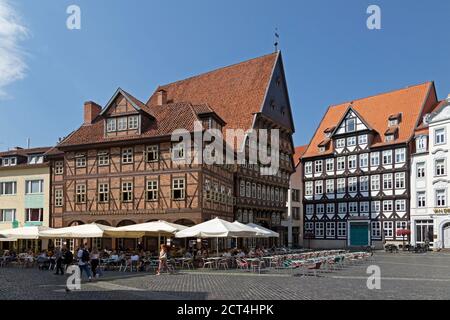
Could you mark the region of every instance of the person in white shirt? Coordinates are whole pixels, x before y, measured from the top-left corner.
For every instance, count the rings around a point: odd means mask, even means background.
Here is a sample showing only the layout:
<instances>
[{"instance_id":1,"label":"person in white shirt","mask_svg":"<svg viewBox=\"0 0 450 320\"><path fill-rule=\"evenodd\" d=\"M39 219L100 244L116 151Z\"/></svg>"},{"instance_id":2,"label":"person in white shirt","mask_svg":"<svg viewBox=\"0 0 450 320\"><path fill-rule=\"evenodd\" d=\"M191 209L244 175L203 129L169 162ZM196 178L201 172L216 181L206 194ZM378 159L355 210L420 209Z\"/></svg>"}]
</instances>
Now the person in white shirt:
<instances>
[{"instance_id":1,"label":"person in white shirt","mask_svg":"<svg viewBox=\"0 0 450 320\"><path fill-rule=\"evenodd\" d=\"M90 282L92 280L91 273L89 267L89 262L90 258L89 256L89 252L85 247L84 245L81 245L79 249L77 254L78 260L78 265L80 269L81 274L80 275L81 278L84 270Z\"/></svg>"}]
</instances>

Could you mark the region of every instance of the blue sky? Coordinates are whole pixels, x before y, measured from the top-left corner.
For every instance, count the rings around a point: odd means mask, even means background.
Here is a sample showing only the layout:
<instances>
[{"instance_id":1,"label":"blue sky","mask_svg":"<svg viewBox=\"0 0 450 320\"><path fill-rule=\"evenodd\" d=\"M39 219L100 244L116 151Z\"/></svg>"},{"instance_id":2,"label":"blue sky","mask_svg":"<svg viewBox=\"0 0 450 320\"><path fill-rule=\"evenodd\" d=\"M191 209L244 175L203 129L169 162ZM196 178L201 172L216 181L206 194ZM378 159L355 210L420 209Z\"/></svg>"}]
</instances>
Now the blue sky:
<instances>
[{"instance_id":1,"label":"blue sky","mask_svg":"<svg viewBox=\"0 0 450 320\"><path fill-rule=\"evenodd\" d=\"M5 48L5 43L14 42L10 56L0 54L0 69L4 59L18 57L11 65L16 73L0 81L0 149L25 145L27 137L31 138L31 146L54 145L59 137L65 136L81 124L83 101L92 100L104 105L119 86L145 102L158 85L185 78L189 76L272 52L274 27L278 27L296 128L295 141L296 145L307 144L329 105L432 80L436 81L439 98L445 98L450 91L450 2L446 0L412 1L320 0L316 1L232 0L151 1L137 0L29 0L9 1L15 11L14 22L25 29L16 28L7 42L0 32L0 50ZM371 31L366 27L367 7L372 4L379 5L382 11L382 30ZM71 3L81 7L81 30L67 30L66 25L66 9Z\"/></svg>"}]
</instances>

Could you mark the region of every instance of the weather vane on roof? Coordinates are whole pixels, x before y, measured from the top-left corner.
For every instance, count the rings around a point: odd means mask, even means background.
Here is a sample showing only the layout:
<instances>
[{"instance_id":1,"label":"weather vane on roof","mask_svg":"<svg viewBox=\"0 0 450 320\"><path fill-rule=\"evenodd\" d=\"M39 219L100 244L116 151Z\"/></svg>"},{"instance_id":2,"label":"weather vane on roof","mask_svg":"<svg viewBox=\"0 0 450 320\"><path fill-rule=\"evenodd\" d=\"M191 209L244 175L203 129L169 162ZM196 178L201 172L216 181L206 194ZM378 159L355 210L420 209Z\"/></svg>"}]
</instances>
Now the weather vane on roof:
<instances>
[{"instance_id":1,"label":"weather vane on roof","mask_svg":"<svg viewBox=\"0 0 450 320\"><path fill-rule=\"evenodd\" d=\"M275 35L274 33L275 37L274 44L275 48L275 52L279 51L278 50L279 42L280 37L278 32L278 28L275 28Z\"/></svg>"}]
</instances>

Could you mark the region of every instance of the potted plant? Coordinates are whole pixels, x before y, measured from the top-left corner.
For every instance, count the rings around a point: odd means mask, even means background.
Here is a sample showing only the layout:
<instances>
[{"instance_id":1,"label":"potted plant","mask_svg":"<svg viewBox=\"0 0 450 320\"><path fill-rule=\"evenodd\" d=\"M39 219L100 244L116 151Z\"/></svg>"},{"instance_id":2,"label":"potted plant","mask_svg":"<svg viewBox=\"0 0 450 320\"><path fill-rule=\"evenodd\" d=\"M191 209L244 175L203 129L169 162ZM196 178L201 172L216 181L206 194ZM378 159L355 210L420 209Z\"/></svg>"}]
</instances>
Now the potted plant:
<instances>
[{"instance_id":1,"label":"potted plant","mask_svg":"<svg viewBox=\"0 0 450 320\"><path fill-rule=\"evenodd\" d=\"M402 249L404 252L405 248L405 236L409 236L411 235L411 231L407 229L400 229L398 230L397 231L397 236L402 237L403 240L401 241L403 242L402 245Z\"/></svg>"}]
</instances>

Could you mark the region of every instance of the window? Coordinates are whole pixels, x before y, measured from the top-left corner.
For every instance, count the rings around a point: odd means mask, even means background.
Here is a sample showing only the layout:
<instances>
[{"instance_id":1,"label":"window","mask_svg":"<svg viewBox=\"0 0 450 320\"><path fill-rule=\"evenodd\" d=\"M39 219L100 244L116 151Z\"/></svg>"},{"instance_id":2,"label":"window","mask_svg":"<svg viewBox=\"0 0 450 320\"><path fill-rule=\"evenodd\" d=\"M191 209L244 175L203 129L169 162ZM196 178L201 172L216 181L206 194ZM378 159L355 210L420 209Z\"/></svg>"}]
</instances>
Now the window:
<instances>
[{"instance_id":1,"label":"window","mask_svg":"<svg viewBox=\"0 0 450 320\"><path fill-rule=\"evenodd\" d=\"M315 184L315 193L316 195L320 195L323 194L323 181L316 181Z\"/></svg>"},{"instance_id":2,"label":"window","mask_svg":"<svg viewBox=\"0 0 450 320\"><path fill-rule=\"evenodd\" d=\"M345 157L341 157L337 159L337 170L341 170L339 171L345 170Z\"/></svg>"},{"instance_id":3,"label":"window","mask_svg":"<svg viewBox=\"0 0 450 320\"><path fill-rule=\"evenodd\" d=\"M396 158L395 162L398 163L405 163L406 161L406 149L404 148L400 149L397 149L395 152L395 158Z\"/></svg>"},{"instance_id":4,"label":"window","mask_svg":"<svg viewBox=\"0 0 450 320\"><path fill-rule=\"evenodd\" d=\"M128 127L131 131L132 130L138 129L139 125L139 117L137 116L130 116L128 119Z\"/></svg>"},{"instance_id":5,"label":"window","mask_svg":"<svg viewBox=\"0 0 450 320\"><path fill-rule=\"evenodd\" d=\"M26 181L26 194L39 194L43 193L43 187L44 181L42 180L29 180L31 181Z\"/></svg>"},{"instance_id":6,"label":"window","mask_svg":"<svg viewBox=\"0 0 450 320\"><path fill-rule=\"evenodd\" d=\"M109 164L109 154L106 152L100 152L98 155L98 166L108 166Z\"/></svg>"},{"instance_id":7,"label":"window","mask_svg":"<svg viewBox=\"0 0 450 320\"><path fill-rule=\"evenodd\" d=\"M318 237L323 237L324 235L324 223L322 222L319 222L315 223L315 236Z\"/></svg>"},{"instance_id":8,"label":"window","mask_svg":"<svg viewBox=\"0 0 450 320\"><path fill-rule=\"evenodd\" d=\"M349 170L356 169L357 165L357 156L355 155L353 155L348 157L348 168Z\"/></svg>"},{"instance_id":9,"label":"window","mask_svg":"<svg viewBox=\"0 0 450 320\"><path fill-rule=\"evenodd\" d=\"M383 177L383 189L385 190L389 190L393 188L393 175L391 174L384 174Z\"/></svg>"},{"instance_id":10,"label":"window","mask_svg":"<svg viewBox=\"0 0 450 320\"><path fill-rule=\"evenodd\" d=\"M7 195L16 195L17 189L17 182L0 182L0 195L4 196Z\"/></svg>"},{"instance_id":11,"label":"window","mask_svg":"<svg viewBox=\"0 0 450 320\"><path fill-rule=\"evenodd\" d=\"M371 166L379 166L380 164L380 153L378 152L374 152L376 153L371 153Z\"/></svg>"},{"instance_id":12,"label":"window","mask_svg":"<svg viewBox=\"0 0 450 320\"><path fill-rule=\"evenodd\" d=\"M260 199L261 199L261 186L259 183L257 186L257 198ZM294 194L296 192L293 192L293 196ZM292 200L295 201L299 201L297 200ZM296 191L298 191L297 189Z\"/></svg>"},{"instance_id":13,"label":"window","mask_svg":"<svg viewBox=\"0 0 450 320\"><path fill-rule=\"evenodd\" d=\"M306 163L305 164L305 174L312 174L312 162L308 162Z\"/></svg>"},{"instance_id":14,"label":"window","mask_svg":"<svg viewBox=\"0 0 450 320\"><path fill-rule=\"evenodd\" d=\"M241 181L240 184L240 195L241 197L245 197L246 194L245 181Z\"/></svg>"},{"instance_id":15,"label":"window","mask_svg":"<svg viewBox=\"0 0 450 320\"><path fill-rule=\"evenodd\" d=\"M408 222L406 221L396 221L396 228L397 232L399 230L407 230L408 228Z\"/></svg>"},{"instance_id":16,"label":"window","mask_svg":"<svg viewBox=\"0 0 450 320\"><path fill-rule=\"evenodd\" d=\"M64 172L64 162L62 161L56 161L55 164L55 175L62 175Z\"/></svg>"},{"instance_id":17,"label":"window","mask_svg":"<svg viewBox=\"0 0 450 320\"><path fill-rule=\"evenodd\" d=\"M174 201L175 200L184 200L185 198L185 179L183 178L179 178L181 179L174 179L173 182L173 186L172 191Z\"/></svg>"},{"instance_id":18,"label":"window","mask_svg":"<svg viewBox=\"0 0 450 320\"><path fill-rule=\"evenodd\" d=\"M326 208L327 214L334 214L335 212L335 205L332 203L330 203L326 205Z\"/></svg>"},{"instance_id":19,"label":"window","mask_svg":"<svg viewBox=\"0 0 450 320\"><path fill-rule=\"evenodd\" d=\"M306 182L305 185L305 194L306 196L310 196L313 195L313 182Z\"/></svg>"},{"instance_id":20,"label":"window","mask_svg":"<svg viewBox=\"0 0 450 320\"><path fill-rule=\"evenodd\" d=\"M398 125L398 120L396 119L390 119L388 122L388 126L390 127L394 127Z\"/></svg>"},{"instance_id":21,"label":"window","mask_svg":"<svg viewBox=\"0 0 450 320\"><path fill-rule=\"evenodd\" d=\"M158 145L154 145L152 146L147 146L146 151L146 161L149 162L155 162L159 160L159 147Z\"/></svg>"},{"instance_id":22,"label":"window","mask_svg":"<svg viewBox=\"0 0 450 320\"><path fill-rule=\"evenodd\" d=\"M263 185L262 188L262 193L261 191L262 195L262 200L266 200L266 186Z\"/></svg>"},{"instance_id":23,"label":"window","mask_svg":"<svg viewBox=\"0 0 450 320\"><path fill-rule=\"evenodd\" d=\"M417 207L420 208L426 208L426 192L418 192L417 195Z\"/></svg>"},{"instance_id":24,"label":"window","mask_svg":"<svg viewBox=\"0 0 450 320\"><path fill-rule=\"evenodd\" d=\"M349 203L349 213L352 214L357 214L358 212L358 203L356 202L353 202Z\"/></svg>"},{"instance_id":25,"label":"window","mask_svg":"<svg viewBox=\"0 0 450 320\"><path fill-rule=\"evenodd\" d=\"M63 190L61 189L55 189L55 207L62 207L63 205Z\"/></svg>"},{"instance_id":26,"label":"window","mask_svg":"<svg viewBox=\"0 0 450 320\"><path fill-rule=\"evenodd\" d=\"M368 143L368 136L366 135L362 135L358 137L358 144L360 145L364 145Z\"/></svg>"},{"instance_id":27,"label":"window","mask_svg":"<svg viewBox=\"0 0 450 320\"><path fill-rule=\"evenodd\" d=\"M439 129L436 129L435 132L435 145L441 145L446 143L446 140L445 129L443 128Z\"/></svg>"},{"instance_id":28,"label":"window","mask_svg":"<svg viewBox=\"0 0 450 320\"><path fill-rule=\"evenodd\" d=\"M26 222L42 222L43 220L43 209L41 208L34 208L32 209L26 209Z\"/></svg>"},{"instance_id":29,"label":"window","mask_svg":"<svg viewBox=\"0 0 450 320\"><path fill-rule=\"evenodd\" d=\"M333 222L327 222L326 225L326 237L329 238L333 238L335 237L336 227L335 223Z\"/></svg>"},{"instance_id":30,"label":"window","mask_svg":"<svg viewBox=\"0 0 450 320\"><path fill-rule=\"evenodd\" d=\"M131 148L127 148L122 150L122 164L129 164L133 163L133 149Z\"/></svg>"},{"instance_id":31,"label":"window","mask_svg":"<svg viewBox=\"0 0 450 320\"><path fill-rule=\"evenodd\" d=\"M116 126L117 122L115 118L109 118L111 119L107 119L107 132L114 132L118 129L117 128Z\"/></svg>"},{"instance_id":32,"label":"window","mask_svg":"<svg viewBox=\"0 0 450 320\"><path fill-rule=\"evenodd\" d=\"M361 154L360 157L360 167L363 168L367 168L368 166L368 162L369 154Z\"/></svg>"},{"instance_id":33,"label":"window","mask_svg":"<svg viewBox=\"0 0 450 320\"><path fill-rule=\"evenodd\" d=\"M352 132L356 131L356 120L355 118L351 118L346 120L346 132Z\"/></svg>"},{"instance_id":34,"label":"window","mask_svg":"<svg viewBox=\"0 0 450 320\"><path fill-rule=\"evenodd\" d=\"M158 199L158 181L156 180L151 180L147 181L147 186L146 190L147 196L147 201L157 201Z\"/></svg>"},{"instance_id":35,"label":"window","mask_svg":"<svg viewBox=\"0 0 450 320\"><path fill-rule=\"evenodd\" d=\"M425 178L426 173L425 168L426 164L424 163L418 163L417 166L416 170L417 174L417 178Z\"/></svg>"},{"instance_id":36,"label":"window","mask_svg":"<svg viewBox=\"0 0 450 320\"><path fill-rule=\"evenodd\" d=\"M86 185L82 184L76 186L76 200L75 198L76 203L85 203L86 201Z\"/></svg>"},{"instance_id":37,"label":"window","mask_svg":"<svg viewBox=\"0 0 450 320\"><path fill-rule=\"evenodd\" d=\"M327 159L326 162L326 171L329 172L333 172L334 170L334 159Z\"/></svg>"},{"instance_id":38,"label":"window","mask_svg":"<svg viewBox=\"0 0 450 320\"><path fill-rule=\"evenodd\" d=\"M360 177L360 190L361 192L365 192L369 191L369 177L367 176L363 176L365 177Z\"/></svg>"},{"instance_id":39,"label":"window","mask_svg":"<svg viewBox=\"0 0 450 320\"><path fill-rule=\"evenodd\" d=\"M419 152L425 152L427 149L427 137L425 136L421 136L416 139L416 151Z\"/></svg>"},{"instance_id":40,"label":"window","mask_svg":"<svg viewBox=\"0 0 450 320\"><path fill-rule=\"evenodd\" d=\"M446 160L444 159L437 159L439 160L435 160L435 176L445 176L446 174L446 167L445 169Z\"/></svg>"},{"instance_id":41,"label":"window","mask_svg":"<svg viewBox=\"0 0 450 320\"><path fill-rule=\"evenodd\" d=\"M383 151L383 165L391 165L392 163L392 150L386 150L388 151Z\"/></svg>"},{"instance_id":42,"label":"window","mask_svg":"<svg viewBox=\"0 0 450 320\"><path fill-rule=\"evenodd\" d=\"M324 204L319 204L317 205L316 206L316 214L324 214L325 212L325 208Z\"/></svg>"},{"instance_id":43,"label":"window","mask_svg":"<svg viewBox=\"0 0 450 320\"><path fill-rule=\"evenodd\" d=\"M306 222L305 225L305 231L307 231L311 232L314 228L314 224L311 222Z\"/></svg>"},{"instance_id":44,"label":"window","mask_svg":"<svg viewBox=\"0 0 450 320\"><path fill-rule=\"evenodd\" d=\"M296 189L292 189L292 201L296 202L300 202L301 201L300 198L300 190Z\"/></svg>"},{"instance_id":45,"label":"window","mask_svg":"<svg viewBox=\"0 0 450 320\"><path fill-rule=\"evenodd\" d=\"M416 226L416 242L420 243L424 243L428 240L429 242L433 242L434 227L434 223L433 220L418 220L415 222Z\"/></svg>"},{"instance_id":46,"label":"window","mask_svg":"<svg viewBox=\"0 0 450 320\"><path fill-rule=\"evenodd\" d=\"M337 192L340 193L345 193L346 191L346 182L345 178L341 178L337 180Z\"/></svg>"},{"instance_id":47,"label":"window","mask_svg":"<svg viewBox=\"0 0 450 320\"><path fill-rule=\"evenodd\" d=\"M98 201L101 203L105 203L109 202L109 184L107 183L100 183L98 188L99 196Z\"/></svg>"},{"instance_id":48,"label":"window","mask_svg":"<svg viewBox=\"0 0 450 320\"><path fill-rule=\"evenodd\" d=\"M184 145L183 143L179 143L172 146L172 158L174 161L179 160L184 160L185 158L185 154Z\"/></svg>"},{"instance_id":49,"label":"window","mask_svg":"<svg viewBox=\"0 0 450 320\"><path fill-rule=\"evenodd\" d=\"M246 196L247 198L251 198L251 184L252 183L248 182L246 184Z\"/></svg>"},{"instance_id":50,"label":"window","mask_svg":"<svg viewBox=\"0 0 450 320\"><path fill-rule=\"evenodd\" d=\"M338 229L337 227L338 233L338 237L346 237L347 231L347 226L346 222L338 222L337 225Z\"/></svg>"},{"instance_id":51,"label":"window","mask_svg":"<svg viewBox=\"0 0 450 320\"><path fill-rule=\"evenodd\" d=\"M398 189L404 189L406 181L405 174L404 172L400 173L396 173L395 176L395 188Z\"/></svg>"},{"instance_id":52,"label":"window","mask_svg":"<svg viewBox=\"0 0 450 320\"><path fill-rule=\"evenodd\" d=\"M345 148L345 139L338 139L336 142L336 148Z\"/></svg>"},{"instance_id":53,"label":"window","mask_svg":"<svg viewBox=\"0 0 450 320\"><path fill-rule=\"evenodd\" d=\"M379 215L381 212L381 202L379 201L375 201L371 203L371 209L372 213L376 213L374 214Z\"/></svg>"},{"instance_id":54,"label":"window","mask_svg":"<svg viewBox=\"0 0 450 320\"><path fill-rule=\"evenodd\" d=\"M2 164L2 166L6 167L10 166L14 166L17 165L17 158L13 157L9 157L11 158L4 158Z\"/></svg>"},{"instance_id":55,"label":"window","mask_svg":"<svg viewBox=\"0 0 450 320\"><path fill-rule=\"evenodd\" d=\"M355 177L350 177L352 178L348 178L348 192L357 192L358 190L357 178Z\"/></svg>"},{"instance_id":56,"label":"window","mask_svg":"<svg viewBox=\"0 0 450 320\"><path fill-rule=\"evenodd\" d=\"M360 205L360 212L363 213L369 213L369 202L361 202Z\"/></svg>"},{"instance_id":57,"label":"window","mask_svg":"<svg viewBox=\"0 0 450 320\"><path fill-rule=\"evenodd\" d=\"M0 222L12 222L16 220L15 218L16 214L16 210L14 209L2 209L4 210L0 210Z\"/></svg>"},{"instance_id":58,"label":"window","mask_svg":"<svg viewBox=\"0 0 450 320\"><path fill-rule=\"evenodd\" d=\"M321 173L322 173L323 168L322 167L323 163L322 165L322 160L318 160L320 161L316 161L315 164L315 172L316 174Z\"/></svg>"},{"instance_id":59,"label":"window","mask_svg":"<svg viewBox=\"0 0 450 320\"><path fill-rule=\"evenodd\" d=\"M31 164L42 164L43 162L43 155L32 155L28 157L28 163Z\"/></svg>"},{"instance_id":60,"label":"window","mask_svg":"<svg viewBox=\"0 0 450 320\"><path fill-rule=\"evenodd\" d=\"M319 146L319 151L320 153L324 153L326 150L326 148L322 146L320 148Z\"/></svg>"},{"instance_id":61,"label":"window","mask_svg":"<svg viewBox=\"0 0 450 320\"><path fill-rule=\"evenodd\" d=\"M393 238L394 234L393 233L393 222L391 221L385 221L383 222L384 236L387 238Z\"/></svg>"},{"instance_id":62,"label":"window","mask_svg":"<svg viewBox=\"0 0 450 320\"><path fill-rule=\"evenodd\" d=\"M338 206L338 213L341 214L346 214L347 212L347 204L345 203L339 203Z\"/></svg>"},{"instance_id":63,"label":"window","mask_svg":"<svg viewBox=\"0 0 450 320\"><path fill-rule=\"evenodd\" d=\"M385 142L390 142L394 141L394 136L393 134L389 134L385 136Z\"/></svg>"},{"instance_id":64,"label":"window","mask_svg":"<svg viewBox=\"0 0 450 320\"><path fill-rule=\"evenodd\" d=\"M387 200L389 201L383 201L383 212L392 212L393 210L393 201L391 200Z\"/></svg>"},{"instance_id":65,"label":"window","mask_svg":"<svg viewBox=\"0 0 450 320\"><path fill-rule=\"evenodd\" d=\"M377 221L373 221L375 222L371 222L371 234L373 238L381 238L381 222Z\"/></svg>"},{"instance_id":66,"label":"window","mask_svg":"<svg viewBox=\"0 0 450 320\"><path fill-rule=\"evenodd\" d=\"M121 192L122 196L121 198L122 202L132 202L133 200L133 183L131 182L123 182L122 185Z\"/></svg>"},{"instance_id":67,"label":"window","mask_svg":"<svg viewBox=\"0 0 450 320\"><path fill-rule=\"evenodd\" d=\"M347 146L350 147L355 146L356 144L356 137L350 137L348 138L347 139Z\"/></svg>"},{"instance_id":68,"label":"window","mask_svg":"<svg viewBox=\"0 0 450 320\"><path fill-rule=\"evenodd\" d=\"M86 156L82 155L78 155L76 158L76 167L78 168L82 168L86 167Z\"/></svg>"},{"instance_id":69,"label":"window","mask_svg":"<svg viewBox=\"0 0 450 320\"><path fill-rule=\"evenodd\" d=\"M436 190L436 206L439 207L445 207L446 205L446 190Z\"/></svg>"},{"instance_id":70,"label":"window","mask_svg":"<svg viewBox=\"0 0 450 320\"><path fill-rule=\"evenodd\" d=\"M396 208L396 211L399 212L406 212L406 200L396 200L395 204Z\"/></svg>"},{"instance_id":71,"label":"window","mask_svg":"<svg viewBox=\"0 0 450 320\"><path fill-rule=\"evenodd\" d=\"M334 193L334 180L327 180L326 183L326 192L327 194L331 194Z\"/></svg>"},{"instance_id":72,"label":"window","mask_svg":"<svg viewBox=\"0 0 450 320\"><path fill-rule=\"evenodd\" d=\"M256 184L254 182L252 185L252 198L254 198L254 200L257 196ZM278 201L278 187L276 190L276 198L277 198L276 200Z\"/></svg>"},{"instance_id":73,"label":"window","mask_svg":"<svg viewBox=\"0 0 450 320\"><path fill-rule=\"evenodd\" d=\"M306 205L306 214L310 215L314 214L314 205Z\"/></svg>"},{"instance_id":74,"label":"window","mask_svg":"<svg viewBox=\"0 0 450 320\"><path fill-rule=\"evenodd\" d=\"M372 176L371 177L371 190L374 191L379 191L380 189L380 175L374 175Z\"/></svg>"},{"instance_id":75,"label":"window","mask_svg":"<svg viewBox=\"0 0 450 320\"><path fill-rule=\"evenodd\" d=\"M126 117L120 117L119 119L118 117L117 126L117 130L119 131L123 131L127 130L127 121L128 121Z\"/></svg>"}]
</instances>

